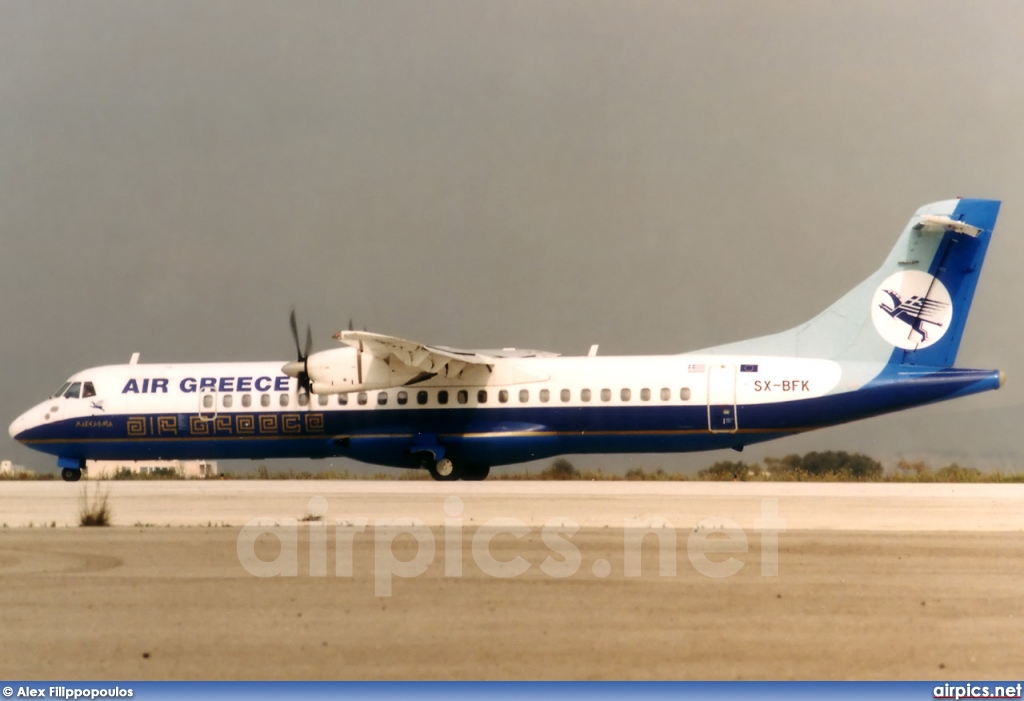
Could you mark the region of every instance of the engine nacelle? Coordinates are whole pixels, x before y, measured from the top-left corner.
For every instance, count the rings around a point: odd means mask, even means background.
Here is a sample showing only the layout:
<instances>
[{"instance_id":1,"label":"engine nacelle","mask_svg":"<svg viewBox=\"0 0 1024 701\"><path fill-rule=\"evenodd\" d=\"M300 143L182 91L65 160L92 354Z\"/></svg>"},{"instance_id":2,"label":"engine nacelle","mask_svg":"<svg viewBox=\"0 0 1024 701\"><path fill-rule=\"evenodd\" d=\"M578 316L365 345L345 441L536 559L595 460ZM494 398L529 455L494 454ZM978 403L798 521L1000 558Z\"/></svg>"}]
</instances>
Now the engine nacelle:
<instances>
[{"instance_id":1,"label":"engine nacelle","mask_svg":"<svg viewBox=\"0 0 1024 701\"><path fill-rule=\"evenodd\" d=\"M389 363L366 352L361 352L354 348L349 347L327 350L311 354L306 361L306 371L310 379L312 392L316 394L332 394L381 389L403 385L418 374L416 370L403 365L393 369Z\"/></svg>"}]
</instances>

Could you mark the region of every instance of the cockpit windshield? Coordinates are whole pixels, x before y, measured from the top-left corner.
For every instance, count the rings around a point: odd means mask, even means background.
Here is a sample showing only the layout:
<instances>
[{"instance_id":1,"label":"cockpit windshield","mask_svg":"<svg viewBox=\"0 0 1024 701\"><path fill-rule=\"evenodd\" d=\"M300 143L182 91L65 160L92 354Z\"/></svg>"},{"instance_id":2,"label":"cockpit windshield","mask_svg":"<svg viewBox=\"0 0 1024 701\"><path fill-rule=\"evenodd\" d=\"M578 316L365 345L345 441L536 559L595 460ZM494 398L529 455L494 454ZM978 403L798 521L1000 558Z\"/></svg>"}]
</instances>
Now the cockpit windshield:
<instances>
[{"instance_id":1,"label":"cockpit windshield","mask_svg":"<svg viewBox=\"0 0 1024 701\"><path fill-rule=\"evenodd\" d=\"M61 397L70 398L85 398L94 397L97 395L93 382L87 381L83 382L79 381L74 382L70 381L64 383L58 391L53 395L53 398Z\"/></svg>"}]
</instances>

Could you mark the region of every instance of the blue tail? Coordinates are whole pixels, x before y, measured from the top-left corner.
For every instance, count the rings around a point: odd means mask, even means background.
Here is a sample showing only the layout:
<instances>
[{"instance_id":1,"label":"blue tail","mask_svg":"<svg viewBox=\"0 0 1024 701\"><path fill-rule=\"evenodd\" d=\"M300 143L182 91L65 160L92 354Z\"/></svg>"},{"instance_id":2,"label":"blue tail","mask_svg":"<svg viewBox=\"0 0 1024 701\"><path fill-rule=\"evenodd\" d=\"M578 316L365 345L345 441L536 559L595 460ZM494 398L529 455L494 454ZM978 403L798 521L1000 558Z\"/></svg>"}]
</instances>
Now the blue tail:
<instances>
[{"instance_id":1,"label":"blue tail","mask_svg":"<svg viewBox=\"0 0 1024 701\"><path fill-rule=\"evenodd\" d=\"M877 366L953 367L1000 205L997 200L959 199L933 203L916 210L883 265L875 273L813 319L791 330L773 335L712 348L705 352L734 354L747 353L857 361Z\"/></svg>"}]
</instances>

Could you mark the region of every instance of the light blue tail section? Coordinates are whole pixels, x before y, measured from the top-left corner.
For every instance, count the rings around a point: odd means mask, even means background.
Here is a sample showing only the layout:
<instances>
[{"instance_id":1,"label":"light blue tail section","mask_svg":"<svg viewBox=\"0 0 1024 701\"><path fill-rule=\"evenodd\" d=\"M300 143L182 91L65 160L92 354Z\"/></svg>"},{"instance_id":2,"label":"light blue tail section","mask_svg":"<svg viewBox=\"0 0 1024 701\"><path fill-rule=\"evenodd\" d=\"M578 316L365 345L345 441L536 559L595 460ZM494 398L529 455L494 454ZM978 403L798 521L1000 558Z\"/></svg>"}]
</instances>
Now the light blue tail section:
<instances>
[{"instance_id":1,"label":"light blue tail section","mask_svg":"<svg viewBox=\"0 0 1024 701\"><path fill-rule=\"evenodd\" d=\"M813 319L790 330L769 336L705 349L706 353L771 355L823 358L841 361L856 361L880 369L887 365L912 365L932 367L951 367L954 363L1000 206L998 200L958 199L933 203L916 210L886 260L876 272Z\"/></svg>"}]
</instances>

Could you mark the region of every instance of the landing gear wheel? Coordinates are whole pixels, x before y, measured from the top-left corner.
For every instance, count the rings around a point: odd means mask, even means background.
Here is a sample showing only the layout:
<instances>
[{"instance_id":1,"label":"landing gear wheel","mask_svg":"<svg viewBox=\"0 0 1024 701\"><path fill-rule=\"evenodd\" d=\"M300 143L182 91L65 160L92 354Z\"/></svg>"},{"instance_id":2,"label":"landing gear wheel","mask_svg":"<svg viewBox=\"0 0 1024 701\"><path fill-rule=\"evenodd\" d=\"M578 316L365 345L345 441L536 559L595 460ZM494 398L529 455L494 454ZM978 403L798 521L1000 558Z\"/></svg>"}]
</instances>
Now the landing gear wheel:
<instances>
[{"instance_id":1,"label":"landing gear wheel","mask_svg":"<svg viewBox=\"0 0 1024 701\"><path fill-rule=\"evenodd\" d=\"M76 482L80 480L83 472L79 469L79 470L68 468L63 468L61 474L62 479L67 482Z\"/></svg>"},{"instance_id":2,"label":"landing gear wheel","mask_svg":"<svg viewBox=\"0 0 1024 701\"><path fill-rule=\"evenodd\" d=\"M463 472L462 479L468 481L480 481L484 480L488 477L490 468L487 466L466 467Z\"/></svg>"},{"instance_id":3,"label":"landing gear wheel","mask_svg":"<svg viewBox=\"0 0 1024 701\"><path fill-rule=\"evenodd\" d=\"M462 473L451 460L444 458L432 465L428 467L432 478L439 481L454 481L460 479Z\"/></svg>"}]
</instances>

